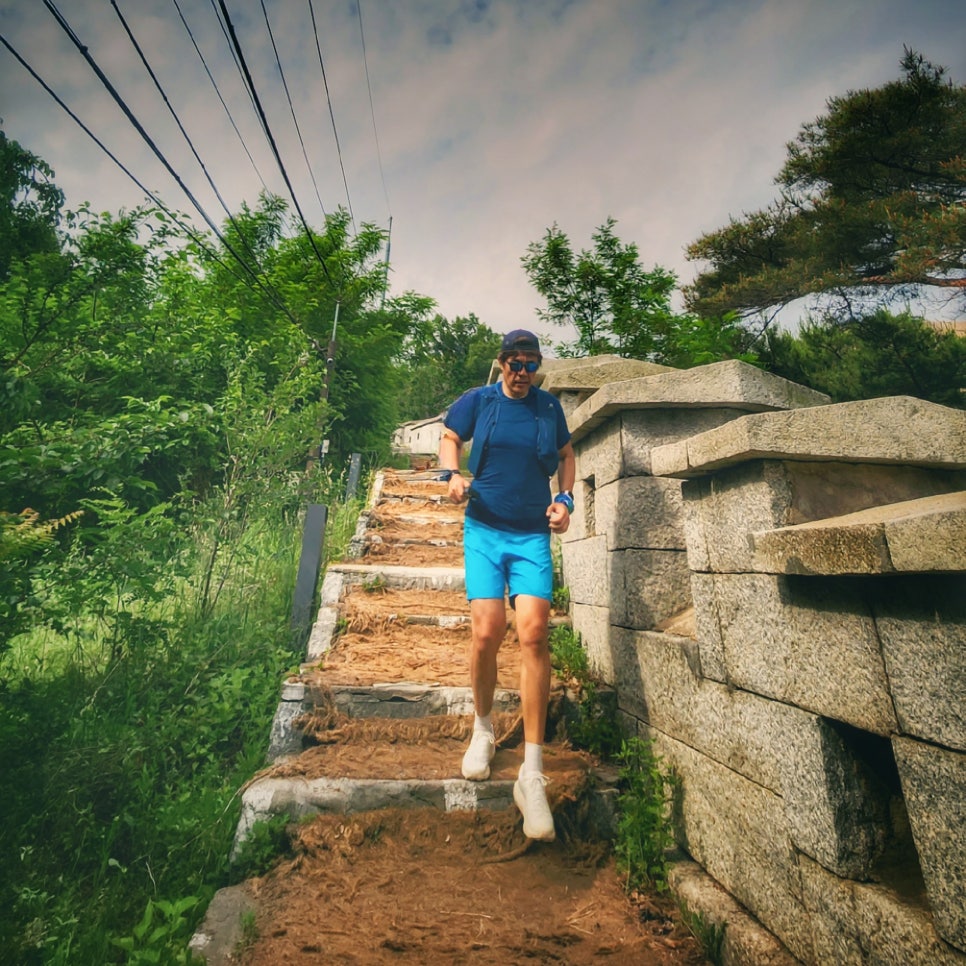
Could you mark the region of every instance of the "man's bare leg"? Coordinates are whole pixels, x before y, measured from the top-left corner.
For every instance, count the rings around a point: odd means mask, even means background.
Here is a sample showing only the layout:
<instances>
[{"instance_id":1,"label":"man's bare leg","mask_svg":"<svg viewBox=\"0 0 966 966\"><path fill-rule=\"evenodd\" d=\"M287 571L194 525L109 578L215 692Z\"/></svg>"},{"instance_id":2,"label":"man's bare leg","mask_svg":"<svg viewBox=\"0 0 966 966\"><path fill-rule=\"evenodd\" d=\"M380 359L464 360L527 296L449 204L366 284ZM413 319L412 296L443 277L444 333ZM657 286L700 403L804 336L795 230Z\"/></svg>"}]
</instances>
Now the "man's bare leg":
<instances>
[{"instance_id":1,"label":"man's bare leg","mask_svg":"<svg viewBox=\"0 0 966 966\"><path fill-rule=\"evenodd\" d=\"M474 730L469 747L464 755L461 770L464 777L471 780L485 780L490 775L490 763L495 752L495 739L490 721L497 679L497 655L506 633L506 615L504 599L475 599L470 602L472 629L472 639L469 658L471 687L473 692L475 713Z\"/></svg>"},{"instance_id":2,"label":"man's bare leg","mask_svg":"<svg viewBox=\"0 0 966 966\"><path fill-rule=\"evenodd\" d=\"M543 752L549 697L551 672L548 639L549 601L537 597L520 595L516 597L517 631L521 648L521 677L520 688L525 740L524 762L514 786L514 800L524 819L523 831L527 837L551 842L555 837L554 821L546 797L546 779L543 774Z\"/></svg>"},{"instance_id":3,"label":"man's bare leg","mask_svg":"<svg viewBox=\"0 0 966 966\"><path fill-rule=\"evenodd\" d=\"M548 641L548 626L551 602L535 596L518 595L516 599L516 627L521 649L521 673L520 688L525 742L543 746L545 734L550 687L551 669Z\"/></svg>"}]
</instances>

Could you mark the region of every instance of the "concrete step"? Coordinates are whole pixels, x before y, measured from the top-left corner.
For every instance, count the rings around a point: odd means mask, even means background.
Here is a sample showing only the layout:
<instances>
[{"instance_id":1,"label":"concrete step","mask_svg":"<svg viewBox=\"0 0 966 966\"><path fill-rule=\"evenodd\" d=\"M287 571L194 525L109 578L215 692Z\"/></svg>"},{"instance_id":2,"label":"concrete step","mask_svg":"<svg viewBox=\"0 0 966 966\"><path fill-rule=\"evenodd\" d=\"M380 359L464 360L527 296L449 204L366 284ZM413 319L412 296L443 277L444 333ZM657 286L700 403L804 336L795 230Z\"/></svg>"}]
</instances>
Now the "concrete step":
<instances>
[{"instance_id":1,"label":"concrete step","mask_svg":"<svg viewBox=\"0 0 966 966\"><path fill-rule=\"evenodd\" d=\"M497 748L488 781L474 782L461 778L460 763L468 741L462 733L448 733L444 727L433 732L417 726L409 734L387 727L385 735L351 728L340 729L333 743L317 745L292 758L286 759L251 781L243 793L241 814L235 837L235 851L248 836L255 823L283 813L295 821L319 813L347 814L388 808L433 809L442 813L484 809L499 811L514 807L512 789L523 758L522 738L512 733ZM565 743L549 742L544 750L544 774L548 777L547 796L553 813L580 803L584 820L603 838L612 835L617 774L614 768L601 768L590 755L569 748Z\"/></svg>"}]
</instances>

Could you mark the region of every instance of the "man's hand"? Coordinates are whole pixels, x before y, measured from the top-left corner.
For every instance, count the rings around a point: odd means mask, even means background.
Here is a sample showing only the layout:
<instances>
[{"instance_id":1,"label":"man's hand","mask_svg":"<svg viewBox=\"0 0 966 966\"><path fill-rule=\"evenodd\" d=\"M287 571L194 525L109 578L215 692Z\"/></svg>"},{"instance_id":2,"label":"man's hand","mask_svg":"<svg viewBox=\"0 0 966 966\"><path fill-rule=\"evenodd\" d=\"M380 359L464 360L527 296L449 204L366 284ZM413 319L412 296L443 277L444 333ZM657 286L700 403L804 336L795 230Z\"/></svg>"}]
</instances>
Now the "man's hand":
<instances>
[{"instance_id":1,"label":"man's hand","mask_svg":"<svg viewBox=\"0 0 966 966\"><path fill-rule=\"evenodd\" d=\"M565 533L569 527L570 523L570 514L566 506L562 503L554 502L547 508L546 515L549 521L549 527L552 532L560 534Z\"/></svg>"},{"instance_id":2,"label":"man's hand","mask_svg":"<svg viewBox=\"0 0 966 966\"><path fill-rule=\"evenodd\" d=\"M469 484L462 475L454 473L450 478L448 485L448 498L455 504L460 504L465 501Z\"/></svg>"}]
</instances>

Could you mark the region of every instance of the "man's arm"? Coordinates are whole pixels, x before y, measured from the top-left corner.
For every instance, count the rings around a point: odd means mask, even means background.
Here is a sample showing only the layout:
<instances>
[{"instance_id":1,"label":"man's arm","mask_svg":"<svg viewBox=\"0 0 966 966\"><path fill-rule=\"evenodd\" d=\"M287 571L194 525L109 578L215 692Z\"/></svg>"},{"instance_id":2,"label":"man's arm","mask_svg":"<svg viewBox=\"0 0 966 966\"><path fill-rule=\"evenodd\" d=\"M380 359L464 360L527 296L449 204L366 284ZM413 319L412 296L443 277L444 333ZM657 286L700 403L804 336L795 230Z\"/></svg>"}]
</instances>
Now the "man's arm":
<instances>
[{"instance_id":1,"label":"man's arm","mask_svg":"<svg viewBox=\"0 0 966 966\"><path fill-rule=\"evenodd\" d=\"M453 430L446 428L441 438L439 450L439 464L442 469L454 471L449 480L448 496L451 501L458 504L463 502L468 484L459 471L463 442Z\"/></svg>"},{"instance_id":2,"label":"man's arm","mask_svg":"<svg viewBox=\"0 0 966 966\"><path fill-rule=\"evenodd\" d=\"M557 478L560 492L572 492L575 482L576 463L574 450L572 444L568 441L559 451L559 462Z\"/></svg>"},{"instance_id":3,"label":"man's arm","mask_svg":"<svg viewBox=\"0 0 966 966\"><path fill-rule=\"evenodd\" d=\"M561 492L571 493L575 480L575 455L572 445L569 441L558 451L559 459L557 481ZM562 502L554 501L548 509L546 514L549 521L549 527L552 532L562 534L569 528L570 520L570 514L569 507Z\"/></svg>"}]
</instances>

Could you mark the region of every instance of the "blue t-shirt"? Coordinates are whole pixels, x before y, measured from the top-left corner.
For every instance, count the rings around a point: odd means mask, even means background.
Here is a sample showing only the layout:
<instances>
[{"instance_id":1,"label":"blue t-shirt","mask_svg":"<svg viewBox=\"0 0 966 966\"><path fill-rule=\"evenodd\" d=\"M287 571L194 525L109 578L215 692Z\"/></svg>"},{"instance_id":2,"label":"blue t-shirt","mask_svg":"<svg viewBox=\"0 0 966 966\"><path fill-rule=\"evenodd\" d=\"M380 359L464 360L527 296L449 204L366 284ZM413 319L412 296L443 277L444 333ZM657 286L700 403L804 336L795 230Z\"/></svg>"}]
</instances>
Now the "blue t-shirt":
<instances>
[{"instance_id":1,"label":"blue t-shirt","mask_svg":"<svg viewBox=\"0 0 966 966\"><path fill-rule=\"evenodd\" d=\"M541 467L538 459L537 410L538 394L552 401L555 423L556 446L558 450L569 442L570 434L562 408L556 397L532 387L527 396L519 400L506 396L501 389L494 393L496 406L501 408L489 439L485 459L473 482L466 514L472 518L498 529L541 533L549 528L546 514L551 498L549 478ZM464 394L449 409L443 424L465 441L473 438L479 411L479 389Z\"/></svg>"}]
</instances>

